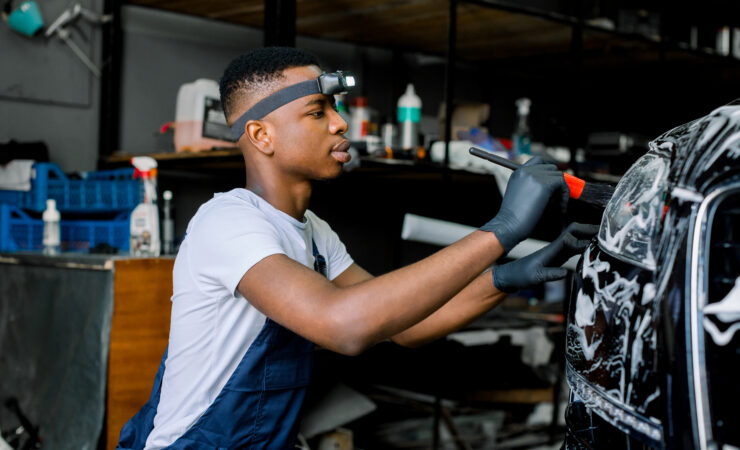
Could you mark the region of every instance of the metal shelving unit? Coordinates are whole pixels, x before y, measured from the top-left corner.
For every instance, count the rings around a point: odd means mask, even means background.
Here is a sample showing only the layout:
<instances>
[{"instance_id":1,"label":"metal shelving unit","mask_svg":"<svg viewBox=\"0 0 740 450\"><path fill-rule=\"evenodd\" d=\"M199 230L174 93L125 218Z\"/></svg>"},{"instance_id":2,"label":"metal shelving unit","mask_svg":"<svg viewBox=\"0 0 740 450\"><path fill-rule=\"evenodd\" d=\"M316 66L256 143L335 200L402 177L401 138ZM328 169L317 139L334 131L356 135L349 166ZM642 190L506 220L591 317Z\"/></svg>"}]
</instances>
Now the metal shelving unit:
<instances>
[{"instance_id":1,"label":"metal shelving unit","mask_svg":"<svg viewBox=\"0 0 740 450\"><path fill-rule=\"evenodd\" d=\"M677 61L711 63L716 67L740 68L740 60L701 48L692 49L685 44L660 36L648 36L606 28L587 22L581 17L546 11L503 0L449 0L445 2L430 0L356 0L349 4L320 0L216 0L129 0L129 4L194 15L267 30L265 34L266 43L289 44L295 35L308 36L391 49L395 52L415 52L446 57L444 96L446 103L445 135L450 137L452 101L455 97L455 68L458 63L492 65L498 69L536 72L554 68L569 71L575 80L590 68L608 65L620 67ZM114 85L120 82L115 69L116 57L116 24L111 24L109 61L112 65L104 78L105 89L101 125L101 156L103 160L114 151L118 132L114 121L118 119ZM587 130L583 129L578 117L580 98L577 80L564 88L573 91L573 101L564 105L562 115L573 130L573 142L567 143L572 149L581 145ZM445 160L449 163L449 150Z\"/></svg>"}]
</instances>

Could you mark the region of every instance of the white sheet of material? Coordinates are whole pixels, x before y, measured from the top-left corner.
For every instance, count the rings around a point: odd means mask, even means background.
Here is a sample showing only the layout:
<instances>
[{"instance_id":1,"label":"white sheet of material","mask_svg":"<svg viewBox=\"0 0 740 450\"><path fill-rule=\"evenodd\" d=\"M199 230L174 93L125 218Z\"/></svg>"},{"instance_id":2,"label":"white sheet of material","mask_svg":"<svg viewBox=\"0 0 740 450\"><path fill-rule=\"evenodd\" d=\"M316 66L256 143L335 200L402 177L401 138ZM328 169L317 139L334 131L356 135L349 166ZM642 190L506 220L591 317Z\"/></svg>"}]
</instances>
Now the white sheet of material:
<instances>
[{"instance_id":1,"label":"white sheet of material","mask_svg":"<svg viewBox=\"0 0 740 450\"><path fill-rule=\"evenodd\" d=\"M5 165L0 165L0 190L31 191L31 181L33 174L33 166L35 162L34 160L29 160L20 159L16 160L12 160Z\"/></svg>"},{"instance_id":2,"label":"white sheet of material","mask_svg":"<svg viewBox=\"0 0 740 450\"><path fill-rule=\"evenodd\" d=\"M442 246L447 246L459 240L477 229L477 228L469 226L407 213L404 217L404 221L401 235L402 239L407 240ZM526 239L516 246L508 253L507 257L513 259L520 259L539 250L550 243L533 239ZM580 255L576 255L568 260L562 267L575 271Z\"/></svg>"},{"instance_id":3,"label":"white sheet of material","mask_svg":"<svg viewBox=\"0 0 740 450\"><path fill-rule=\"evenodd\" d=\"M505 192L508 180L512 173L512 170L498 165L470 154L469 151L470 147L476 146L472 141L450 141L449 168L457 170L465 170L470 172L494 175L497 186L502 194ZM445 158L445 141L437 141L432 144L430 151L430 157L433 162L443 163ZM506 153L493 151L497 156L507 157Z\"/></svg>"}]
</instances>

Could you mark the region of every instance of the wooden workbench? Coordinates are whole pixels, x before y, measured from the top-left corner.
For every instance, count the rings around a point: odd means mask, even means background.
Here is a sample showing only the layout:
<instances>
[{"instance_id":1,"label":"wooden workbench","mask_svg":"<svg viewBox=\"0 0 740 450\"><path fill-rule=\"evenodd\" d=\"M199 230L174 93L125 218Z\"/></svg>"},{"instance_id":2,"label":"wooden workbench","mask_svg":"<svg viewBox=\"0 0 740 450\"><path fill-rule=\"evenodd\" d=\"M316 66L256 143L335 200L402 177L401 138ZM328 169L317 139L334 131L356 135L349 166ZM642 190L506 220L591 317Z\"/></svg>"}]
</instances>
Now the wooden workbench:
<instances>
[{"instance_id":1,"label":"wooden workbench","mask_svg":"<svg viewBox=\"0 0 740 450\"><path fill-rule=\"evenodd\" d=\"M149 399L155 374L168 343L171 305L173 259L129 259L116 261L114 273L114 307L111 326L107 383L106 420L106 448L114 449L122 427L139 409Z\"/></svg>"},{"instance_id":2,"label":"wooden workbench","mask_svg":"<svg viewBox=\"0 0 740 450\"><path fill-rule=\"evenodd\" d=\"M109 449L115 448L122 425L148 400L154 377L168 340L171 302L173 258L133 258L109 255L67 255L54 257L30 254L0 254L0 399L16 397L24 414L37 426L45 447L59 449L97 448L99 442ZM7 428L10 419L0 411L0 419Z\"/></svg>"}]
</instances>

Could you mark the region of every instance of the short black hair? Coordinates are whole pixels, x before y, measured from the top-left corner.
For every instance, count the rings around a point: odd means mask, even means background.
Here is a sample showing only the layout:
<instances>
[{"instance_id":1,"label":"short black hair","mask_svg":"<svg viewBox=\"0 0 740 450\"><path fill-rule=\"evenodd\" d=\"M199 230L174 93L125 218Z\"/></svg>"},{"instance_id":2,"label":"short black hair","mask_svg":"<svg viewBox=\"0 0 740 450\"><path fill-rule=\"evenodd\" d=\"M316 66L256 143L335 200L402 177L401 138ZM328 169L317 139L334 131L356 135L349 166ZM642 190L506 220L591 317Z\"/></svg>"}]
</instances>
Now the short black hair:
<instances>
[{"instance_id":1,"label":"short black hair","mask_svg":"<svg viewBox=\"0 0 740 450\"><path fill-rule=\"evenodd\" d=\"M282 73L285 69L313 65L320 66L316 57L302 50L290 47L265 47L243 54L232 60L225 70L220 81L220 92L221 102L227 118L238 100L261 85L276 82L282 77Z\"/></svg>"}]
</instances>

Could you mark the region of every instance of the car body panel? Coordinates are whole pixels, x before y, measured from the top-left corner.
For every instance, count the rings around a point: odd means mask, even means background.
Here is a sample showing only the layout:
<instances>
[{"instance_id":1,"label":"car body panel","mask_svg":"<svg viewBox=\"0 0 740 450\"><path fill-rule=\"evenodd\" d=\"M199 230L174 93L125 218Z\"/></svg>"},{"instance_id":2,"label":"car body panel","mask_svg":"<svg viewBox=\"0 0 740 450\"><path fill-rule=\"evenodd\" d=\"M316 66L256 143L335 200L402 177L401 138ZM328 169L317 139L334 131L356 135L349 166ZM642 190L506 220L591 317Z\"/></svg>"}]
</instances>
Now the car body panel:
<instances>
[{"instance_id":1,"label":"car body panel","mask_svg":"<svg viewBox=\"0 0 740 450\"><path fill-rule=\"evenodd\" d=\"M706 448L716 444L717 429L727 445L738 445L729 422L740 425L730 405L739 402L737 387L712 374L737 367L740 350L740 275L732 275L740 266L740 233L721 240L719 234L731 235L736 223L734 202L723 206L722 202L740 198L740 102L736 101L668 132L651 142L649 151L634 164L619 183L603 215L599 234L584 252L575 275L566 333L566 374L572 395L566 418L569 429L566 448L600 448L605 436L623 435L623 444L609 448ZM723 389L731 401L714 399L710 384ZM713 216L723 223L712 236ZM723 274L719 283L710 279L714 272ZM709 267L713 255L721 261ZM723 353L724 360L713 355Z\"/></svg>"}]
</instances>

